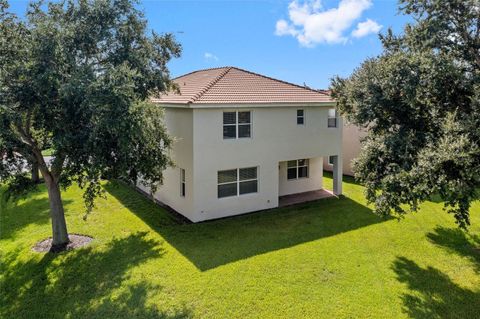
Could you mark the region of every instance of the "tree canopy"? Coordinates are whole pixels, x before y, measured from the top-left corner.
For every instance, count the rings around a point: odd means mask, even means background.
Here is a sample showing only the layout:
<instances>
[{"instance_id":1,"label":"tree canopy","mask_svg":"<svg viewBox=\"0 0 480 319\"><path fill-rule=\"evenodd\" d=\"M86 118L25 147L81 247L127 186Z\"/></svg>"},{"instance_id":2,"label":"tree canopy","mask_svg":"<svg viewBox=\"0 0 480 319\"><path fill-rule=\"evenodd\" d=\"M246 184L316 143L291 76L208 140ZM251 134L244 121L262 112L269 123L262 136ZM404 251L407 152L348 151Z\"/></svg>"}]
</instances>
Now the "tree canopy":
<instances>
[{"instance_id":1,"label":"tree canopy","mask_svg":"<svg viewBox=\"0 0 480 319\"><path fill-rule=\"evenodd\" d=\"M401 13L413 15L414 22L406 25L403 33L397 36L390 30L380 36L384 51L378 56L367 60L347 78L334 77L331 87L333 97L337 99L340 112L352 123L364 128L368 133L362 144L362 152L353 164L356 178L366 186L366 196L370 203L374 203L376 212L383 215L400 215L417 210L420 203L438 194L445 203L445 209L454 215L458 225L464 228L469 225L469 213L471 202L477 199L480 186L480 6L477 0L400 0Z\"/></svg>"},{"instance_id":2,"label":"tree canopy","mask_svg":"<svg viewBox=\"0 0 480 319\"><path fill-rule=\"evenodd\" d=\"M162 171L172 163L168 153L172 141L165 129L162 110L148 99L174 87L167 66L168 61L180 55L181 48L172 35L148 32L146 19L131 0L69 0L47 3L40 1L31 3L25 19L20 19L8 11L8 2L0 0L0 178L7 182L11 190L19 192L28 188L25 167L31 166L32 158L37 164L48 188L52 218L54 244L64 244L68 240L61 202L60 189L77 182L85 191L84 196L87 209L92 209L95 198L103 191L100 185L101 178L122 178L135 183L141 175L143 183L155 190L162 180ZM40 152L48 146L54 149L52 163L46 163Z\"/></svg>"}]
</instances>

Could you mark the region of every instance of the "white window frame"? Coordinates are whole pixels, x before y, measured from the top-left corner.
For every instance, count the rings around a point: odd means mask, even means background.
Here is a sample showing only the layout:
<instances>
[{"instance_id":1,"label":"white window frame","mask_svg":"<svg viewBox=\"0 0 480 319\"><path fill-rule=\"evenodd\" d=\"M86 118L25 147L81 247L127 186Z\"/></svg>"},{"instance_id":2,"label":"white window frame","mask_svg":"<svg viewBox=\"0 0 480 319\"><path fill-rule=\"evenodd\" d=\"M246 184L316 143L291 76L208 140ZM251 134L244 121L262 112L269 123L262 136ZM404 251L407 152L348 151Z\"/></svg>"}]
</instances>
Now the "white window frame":
<instances>
[{"instance_id":1,"label":"white window frame","mask_svg":"<svg viewBox=\"0 0 480 319\"><path fill-rule=\"evenodd\" d=\"M259 167L257 166L252 166L248 167L245 167L233 169L224 169L217 171L217 198L219 199L235 197L246 195L254 194L258 193L259 189L259 184L258 177ZM229 184L233 184L236 183L236 191L237 189L236 195L222 196L224 197L218 197L218 186L223 185ZM222 171L234 171L232 170L236 170L236 177L237 175L236 181L220 183L218 183L218 173ZM257 191L255 192L243 193L245 194L240 194L240 184L243 182L250 182L252 181L256 181L257 183ZM255 167L256 171L256 178L252 179L242 180L240 180L240 170L245 169L250 169Z\"/></svg>"},{"instance_id":2,"label":"white window frame","mask_svg":"<svg viewBox=\"0 0 480 319\"><path fill-rule=\"evenodd\" d=\"M252 138L253 132L253 113L252 111L248 109L249 110L224 110L222 113L222 131L223 139L225 140L246 139ZM223 114L226 113L235 113L235 123L233 124L224 124L223 121ZM226 126L231 126L235 127L235 137L228 138L223 135L223 128ZM239 123L239 117L238 113L241 112L249 112L250 114L250 122L248 123ZM251 126L250 127L250 136L246 137L240 137L239 134L239 127L241 126L245 126L247 125Z\"/></svg>"},{"instance_id":3,"label":"white window frame","mask_svg":"<svg viewBox=\"0 0 480 319\"><path fill-rule=\"evenodd\" d=\"M328 128L336 128L338 125L338 119L337 112L335 108L329 108L328 111L328 117L327 124ZM332 116L331 117L330 112L332 109L334 112L334 116ZM331 120L333 120L334 125L331 125Z\"/></svg>"},{"instance_id":4,"label":"white window frame","mask_svg":"<svg viewBox=\"0 0 480 319\"><path fill-rule=\"evenodd\" d=\"M297 109L296 111L297 113L296 112L297 125L305 125L305 109ZM302 118L302 123L298 123L298 119L301 118ZM298 115L298 111L302 111L302 115L300 116Z\"/></svg>"},{"instance_id":5,"label":"white window frame","mask_svg":"<svg viewBox=\"0 0 480 319\"><path fill-rule=\"evenodd\" d=\"M185 197L186 191L186 174L185 169L181 168L180 169L180 195L181 197Z\"/></svg>"},{"instance_id":6,"label":"white window frame","mask_svg":"<svg viewBox=\"0 0 480 319\"><path fill-rule=\"evenodd\" d=\"M287 161L287 180L295 180L309 178L310 174L310 163L308 158L303 159L291 160L296 162L296 166L289 167L288 164L289 161ZM302 168L305 167L307 168L307 176L303 177L299 177L299 172L300 168ZM288 175L288 170L295 168L296 174L295 178L289 178ZM299 161L301 161L304 160L306 164L307 165L299 165Z\"/></svg>"}]
</instances>

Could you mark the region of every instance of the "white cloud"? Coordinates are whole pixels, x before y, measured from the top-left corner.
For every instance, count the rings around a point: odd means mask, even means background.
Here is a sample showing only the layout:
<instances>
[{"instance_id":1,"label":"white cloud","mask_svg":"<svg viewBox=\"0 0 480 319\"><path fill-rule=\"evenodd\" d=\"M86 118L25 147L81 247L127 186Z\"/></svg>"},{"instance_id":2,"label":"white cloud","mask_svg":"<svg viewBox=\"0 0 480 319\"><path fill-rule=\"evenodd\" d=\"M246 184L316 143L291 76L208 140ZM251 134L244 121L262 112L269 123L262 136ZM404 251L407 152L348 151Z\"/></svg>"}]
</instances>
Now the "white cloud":
<instances>
[{"instance_id":1,"label":"white cloud","mask_svg":"<svg viewBox=\"0 0 480 319\"><path fill-rule=\"evenodd\" d=\"M301 45L306 46L312 46L316 44L323 43L333 44L334 43L345 43L348 39L348 35L347 31L351 28L355 21L360 18L365 10L369 8L372 4L371 0L341 0L337 8L324 9L320 0L308 0L301 2L294 0L288 5L289 17L290 22L282 19L277 21L276 26L275 34L279 36L289 35L297 38ZM370 24L365 27L372 27ZM366 20L369 21L376 23L371 20Z\"/></svg>"},{"instance_id":2,"label":"white cloud","mask_svg":"<svg viewBox=\"0 0 480 319\"><path fill-rule=\"evenodd\" d=\"M217 61L220 59L215 55L211 53L207 52L204 54L204 58L207 60L212 60Z\"/></svg>"},{"instance_id":3,"label":"white cloud","mask_svg":"<svg viewBox=\"0 0 480 319\"><path fill-rule=\"evenodd\" d=\"M376 22L370 19L367 19L366 21L358 23L356 29L352 32L352 36L358 38L363 37L369 34L373 33L377 33L381 30L382 26Z\"/></svg>"},{"instance_id":4,"label":"white cloud","mask_svg":"<svg viewBox=\"0 0 480 319\"><path fill-rule=\"evenodd\" d=\"M285 35L289 35L296 36L298 33L298 31L292 26L288 24L288 22L282 19L280 20L278 20L276 24L276 29L275 34L279 36Z\"/></svg>"}]
</instances>

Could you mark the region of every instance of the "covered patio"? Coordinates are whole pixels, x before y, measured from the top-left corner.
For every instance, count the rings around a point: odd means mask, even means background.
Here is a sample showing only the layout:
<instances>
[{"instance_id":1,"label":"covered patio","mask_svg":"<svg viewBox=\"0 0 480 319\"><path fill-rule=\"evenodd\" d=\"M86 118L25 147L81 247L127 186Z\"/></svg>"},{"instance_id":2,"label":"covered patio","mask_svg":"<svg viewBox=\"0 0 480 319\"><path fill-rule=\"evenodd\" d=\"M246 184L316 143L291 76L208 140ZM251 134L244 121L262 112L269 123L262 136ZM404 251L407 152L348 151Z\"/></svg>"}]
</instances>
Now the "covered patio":
<instances>
[{"instance_id":1,"label":"covered patio","mask_svg":"<svg viewBox=\"0 0 480 319\"><path fill-rule=\"evenodd\" d=\"M309 202L325 198L333 197L337 196L332 192L328 190L322 189L318 190L299 193L281 196L279 198L279 207L283 207L302 203Z\"/></svg>"}]
</instances>

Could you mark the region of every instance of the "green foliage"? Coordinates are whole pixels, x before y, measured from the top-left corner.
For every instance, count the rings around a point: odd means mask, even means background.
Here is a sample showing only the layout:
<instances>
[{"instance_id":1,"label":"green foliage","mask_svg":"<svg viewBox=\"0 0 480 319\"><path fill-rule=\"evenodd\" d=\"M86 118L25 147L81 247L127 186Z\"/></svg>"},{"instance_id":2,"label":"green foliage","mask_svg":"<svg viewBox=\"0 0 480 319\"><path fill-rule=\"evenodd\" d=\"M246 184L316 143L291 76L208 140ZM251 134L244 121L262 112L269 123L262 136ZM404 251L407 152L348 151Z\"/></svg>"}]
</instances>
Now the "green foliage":
<instances>
[{"instance_id":1,"label":"green foliage","mask_svg":"<svg viewBox=\"0 0 480 319\"><path fill-rule=\"evenodd\" d=\"M167 66L169 59L180 56L181 48L171 34L160 35L153 33L149 34L143 13L136 9L136 1L126 0L70 0L46 3L40 0L31 4L25 21L8 12L8 4L3 0L0 3L0 66L0 153L7 162L30 163L29 158L37 160L41 171L47 181L51 180L64 188L76 182L85 190L84 197L87 210L91 210L96 197L102 193L99 181L103 178L121 178L135 183L141 175L143 181L154 189L162 182L162 171L172 164L168 154L172 141L165 129L162 110L149 102L149 98L173 87ZM12 176L22 173L14 164L8 166L1 163L0 172L3 176ZM53 149L51 167L44 162L41 151L49 148Z\"/></svg>"},{"instance_id":2,"label":"green foliage","mask_svg":"<svg viewBox=\"0 0 480 319\"><path fill-rule=\"evenodd\" d=\"M48 149L42 150L41 154L44 156L52 156L54 154L54 150L50 148L46 148Z\"/></svg>"},{"instance_id":3,"label":"green foliage","mask_svg":"<svg viewBox=\"0 0 480 319\"><path fill-rule=\"evenodd\" d=\"M17 174L6 180L6 184L7 188L2 195L2 199L3 203L9 202L11 200L17 200L21 198L25 198L31 192L37 189L37 183L33 181L27 174Z\"/></svg>"},{"instance_id":4,"label":"green foliage","mask_svg":"<svg viewBox=\"0 0 480 319\"><path fill-rule=\"evenodd\" d=\"M404 34L397 36L390 30L385 34L380 36L385 50L382 54L366 61L347 79L336 77L332 82L332 95L337 99L340 112L351 122L366 129L368 133L361 153L354 163L356 178L366 185L366 196L369 202L375 203L376 212L382 215L396 214L402 216L409 210L417 211L419 203L438 193L444 201L446 210L454 215L459 226L464 227L470 224L469 215L471 203L478 195L480 183L480 8L475 0L436 1L418 0L403 0L400 5L402 13L414 15L415 24L406 26Z\"/></svg>"}]
</instances>

